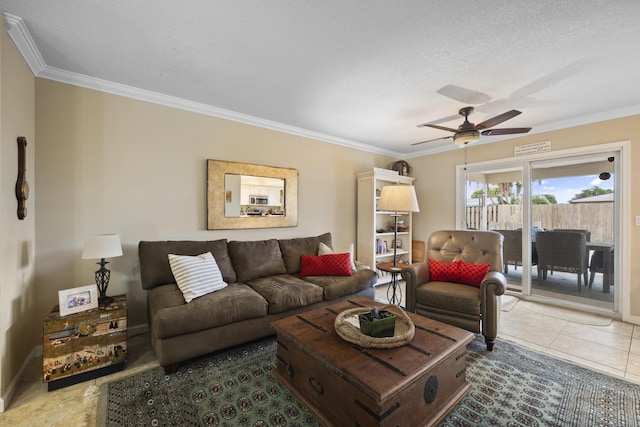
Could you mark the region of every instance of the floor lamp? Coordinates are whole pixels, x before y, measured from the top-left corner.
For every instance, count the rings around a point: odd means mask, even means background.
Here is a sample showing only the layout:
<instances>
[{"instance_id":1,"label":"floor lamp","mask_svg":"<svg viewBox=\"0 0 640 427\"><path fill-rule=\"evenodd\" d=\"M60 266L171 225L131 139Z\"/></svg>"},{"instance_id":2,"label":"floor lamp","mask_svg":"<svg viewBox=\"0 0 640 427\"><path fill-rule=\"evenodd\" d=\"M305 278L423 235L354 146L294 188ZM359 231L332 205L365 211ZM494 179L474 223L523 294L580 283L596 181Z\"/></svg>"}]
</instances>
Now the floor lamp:
<instances>
[{"instance_id":1,"label":"floor lamp","mask_svg":"<svg viewBox=\"0 0 640 427\"><path fill-rule=\"evenodd\" d=\"M394 251L393 260L393 268L397 267L397 238L398 220L399 212L419 212L419 208L415 191L415 187L411 185L397 185L383 186L377 206L377 211L390 211L395 213L391 215L395 218L394 225L394 238L393 247Z\"/></svg>"}]
</instances>

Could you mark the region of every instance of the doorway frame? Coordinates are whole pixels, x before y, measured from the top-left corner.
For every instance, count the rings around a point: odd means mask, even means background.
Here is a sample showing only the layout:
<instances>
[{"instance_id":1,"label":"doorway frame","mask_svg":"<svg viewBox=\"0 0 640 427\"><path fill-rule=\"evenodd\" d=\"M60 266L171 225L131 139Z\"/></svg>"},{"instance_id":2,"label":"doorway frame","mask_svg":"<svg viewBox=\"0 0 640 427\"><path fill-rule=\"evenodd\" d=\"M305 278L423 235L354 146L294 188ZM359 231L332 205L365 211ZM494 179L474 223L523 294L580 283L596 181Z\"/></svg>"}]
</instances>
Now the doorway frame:
<instances>
[{"instance_id":1,"label":"doorway frame","mask_svg":"<svg viewBox=\"0 0 640 427\"><path fill-rule=\"evenodd\" d=\"M618 174L616 178L615 217L615 228L616 256L614 262L614 275L621 279L615 284L619 286L614 307L618 307L619 311L605 310L578 304L569 304L579 310L601 314L605 313L611 316L631 323L635 321L630 314L630 237L627 229L630 225L631 216L630 205L630 140L599 144L582 147L493 160L474 163L468 163L456 166L456 229L465 229L466 213L466 174L489 169L515 169L519 167L522 171L523 183L530 183L530 162L549 160L615 151L619 152L619 159L616 165ZM524 298L534 301L567 306L568 302L556 301L531 295L520 295ZM531 222L531 214L530 209L523 209L523 227ZM530 204L530 191L524 191L523 203ZM528 256L526 249L522 256Z\"/></svg>"}]
</instances>

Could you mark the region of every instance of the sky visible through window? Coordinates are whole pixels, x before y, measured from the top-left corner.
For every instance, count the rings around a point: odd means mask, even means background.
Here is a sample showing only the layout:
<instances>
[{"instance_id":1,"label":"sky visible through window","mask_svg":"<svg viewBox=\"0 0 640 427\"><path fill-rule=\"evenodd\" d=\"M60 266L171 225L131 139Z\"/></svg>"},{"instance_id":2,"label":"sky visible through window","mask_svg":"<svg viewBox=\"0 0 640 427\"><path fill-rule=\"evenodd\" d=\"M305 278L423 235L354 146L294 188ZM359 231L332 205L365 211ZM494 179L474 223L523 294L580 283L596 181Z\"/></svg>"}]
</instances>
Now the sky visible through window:
<instances>
[{"instance_id":1,"label":"sky visible through window","mask_svg":"<svg viewBox=\"0 0 640 427\"><path fill-rule=\"evenodd\" d=\"M602 180L596 175L567 177L536 180L532 182L532 191L533 195L538 195L551 194L555 196L558 203L567 203L576 195L586 189L590 189L596 186L606 190L613 190L614 182L614 174L607 180ZM481 188L481 185L473 182L467 182L467 193L469 196L476 190ZM493 183L491 187L496 186Z\"/></svg>"},{"instance_id":2,"label":"sky visible through window","mask_svg":"<svg viewBox=\"0 0 640 427\"><path fill-rule=\"evenodd\" d=\"M608 180L604 181L593 175L591 176L580 176L546 179L532 182L532 195L553 194L556 198L558 203L567 203L577 194L583 190L592 188L595 186L605 189L613 190L614 180L613 174Z\"/></svg>"}]
</instances>

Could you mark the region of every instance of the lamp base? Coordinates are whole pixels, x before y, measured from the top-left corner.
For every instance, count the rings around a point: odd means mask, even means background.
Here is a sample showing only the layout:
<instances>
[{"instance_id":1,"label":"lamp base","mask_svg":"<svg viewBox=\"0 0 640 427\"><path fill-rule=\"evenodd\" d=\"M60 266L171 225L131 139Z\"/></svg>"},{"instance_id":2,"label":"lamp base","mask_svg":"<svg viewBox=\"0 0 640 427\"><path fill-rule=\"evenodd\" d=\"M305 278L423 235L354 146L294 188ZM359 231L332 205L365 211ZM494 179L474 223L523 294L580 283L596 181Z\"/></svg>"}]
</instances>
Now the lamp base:
<instances>
[{"instance_id":1,"label":"lamp base","mask_svg":"<svg viewBox=\"0 0 640 427\"><path fill-rule=\"evenodd\" d=\"M99 293L99 297L98 299L99 305L104 305L108 304L113 301L113 298L106 296L106 292L108 285L110 277L110 270L106 269L105 265L109 263L103 258L96 264L100 265L100 269L95 272L95 277L96 283Z\"/></svg>"},{"instance_id":2,"label":"lamp base","mask_svg":"<svg viewBox=\"0 0 640 427\"><path fill-rule=\"evenodd\" d=\"M102 306L110 304L114 299L115 298L111 297L104 295L105 296L101 295L98 298L98 302L100 306Z\"/></svg>"}]
</instances>

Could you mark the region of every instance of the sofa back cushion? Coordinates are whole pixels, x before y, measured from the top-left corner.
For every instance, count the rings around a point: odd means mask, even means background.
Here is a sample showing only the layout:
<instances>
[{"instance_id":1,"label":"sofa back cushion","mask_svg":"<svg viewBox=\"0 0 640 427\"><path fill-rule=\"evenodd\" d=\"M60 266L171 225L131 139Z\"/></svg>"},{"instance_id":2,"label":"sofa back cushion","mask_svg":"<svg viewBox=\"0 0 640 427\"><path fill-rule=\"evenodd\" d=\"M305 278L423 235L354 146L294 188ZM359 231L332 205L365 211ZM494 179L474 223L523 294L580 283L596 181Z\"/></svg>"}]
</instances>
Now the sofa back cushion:
<instances>
[{"instance_id":1,"label":"sofa back cushion","mask_svg":"<svg viewBox=\"0 0 640 427\"><path fill-rule=\"evenodd\" d=\"M301 268L300 259L302 255L309 256L317 256L320 243L323 243L329 247L332 247L332 240L331 233L325 233L318 236L312 237L288 239L283 239L279 240L279 245L286 268L287 274L296 274L300 272Z\"/></svg>"},{"instance_id":2,"label":"sofa back cushion","mask_svg":"<svg viewBox=\"0 0 640 427\"><path fill-rule=\"evenodd\" d=\"M228 246L229 254L235 270L237 281L245 283L253 279L288 273L287 272L277 239L268 239L270 240L252 241L229 241Z\"/></svg>"},{"instance_id":3,"label":"sofa back cushion","mask_svg":"<svg viewBox=\"0 0 640 427\"><path fill-rule=\"evenodd\" d=\"M226 239L211 241L141 241L139 244L139 254L141 281L143 289L150 289L156 286L163 285L176 282L171 270L168 255L170 254L195 256L207 252L211 252L222 274L223 280L227 283L232 283L236 282L236 274L228 252L227 243Z\"/></svg>"}]
</instances>

